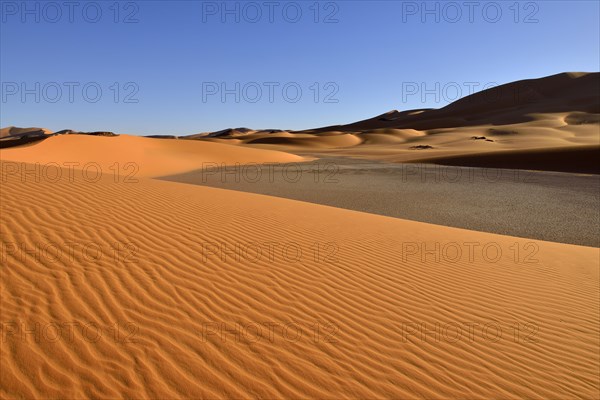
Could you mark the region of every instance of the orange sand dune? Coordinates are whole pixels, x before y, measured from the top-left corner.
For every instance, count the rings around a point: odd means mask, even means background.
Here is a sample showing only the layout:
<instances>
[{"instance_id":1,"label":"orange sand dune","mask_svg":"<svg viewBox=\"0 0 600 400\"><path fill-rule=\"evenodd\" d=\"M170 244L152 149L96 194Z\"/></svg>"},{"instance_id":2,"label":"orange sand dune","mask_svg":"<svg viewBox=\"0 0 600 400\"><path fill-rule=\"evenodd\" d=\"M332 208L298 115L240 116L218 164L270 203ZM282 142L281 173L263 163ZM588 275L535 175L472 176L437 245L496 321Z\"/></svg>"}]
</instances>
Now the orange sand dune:
<instances>
[{"instance_id":1,"label":"orange sand dune","mask_svg":"<svg viewBox=\"0 0 600 400\"><path fill-rule=\"evenodd\" d=\"M0 281L1 338L0 345L0 398L310 398L337 399L490 398L599 398L599 249L499 236L395 219L277 198L140 178L137 183L117 182L110 175L90 184L78 172L72 180L66 170L58 180L36 182L30 175L2 174L1 210L2 258ZM146 145L120 157L141 160L149 153L170 150L163 158L180 152L177 142L161 142L123 137L98 139L95 154L104 155L110 140ZM39 145L36 156L45 157L42 144L60 152L69 138L52 138ZM173 166L143 166L145 174L166 174ZM90 157L82 147L82 155L66 151L46 157ZM203 143L192 149L221 149L220 145ZM252 152L267 159L280 153ZM188 160L177 168L191 167Z\"/></svg>"},{"instance_id":2,"label":"orange sand dune","mask_svg":"<svg viewBox=\"0 0 600 400\"><path fill-rule=\"evenodd\" d=\"M237 147L222 143L198 142L145 138L126 135L111 137L76 135L63 135L49 138L34 145L18 147L0 150L0 158L5 161L32 163L39 163L44 166L57 164L63 167L83 168L88 167L92 176L99 169L105 172L109 171L123 175L148 176L158 176L200 169L208 163L226 164L245 163L292 162L303 161L302 157L276 151Z\"/></svg>"},{"instance_id":3,"label":"orange sand dune","mask_svg":"<svg viewBox=\"0 0 600 400\"><path fill-rule=\"evenodd\" d=\"M301 131L266 133L262 131L248 131L242 136L215 135L212 141L306 154L322 154L384 160L393 162L426 161L435 158L441 161L453 157L460 157L464 160L470 160L469 156L477 154L493 154L524 150L553 149L559 151L577 146L599 145L600 136L600 73L564 73L542 78L519 81L495 87L467 96L439 109L412 110L400 112L395 110L366 120L344 125L338 125ZM539 169L568 172L563 162L548 163L530 162L525 156L518 165L504 164L509 168ZM582 152L587 164L594 163L595 155ZM202 137L190 136L190 140L207 140Z\"/></svg>"},{"instance_id":4,"label":"orange sand dune","mask_svg":"<svg viewBox=\"0 0 600 400\"><path fill-rule=\"evenodd\" d=\"M345 156L401 162L427 161L433 158L464 156L500 152L510 152L542 149L557 150L598 145L600 138L600 121L596 121L598 114L564 112L560 113L531 115L531 121L503 125L499 126L488 124L472 126L430 129L425 131L409 129L383 128L345 133L338 131L334 136L327 131L314 133L300 133L247 135L234 141L228 138L216 138L211 140L218 143L226 143L291 152L316 154ZM552 170L562 170L562 163L537 164L526 162L518 168ZM586 163L593 163L594 157L588 158ZM512 166L508 163L508 167L517 168L517 165Z\"/></svg>"},{"instance_id":5,"label":"orange sand dune","mask_svg":"<svg viewBox=\"0 0 600 400\"><path fill-rule=\"evenodd\" d=\"M490 155L513 161L513 152L547 150L555 154L566 151L555 163L549 158L540 164L535 158L519 157L518 163L489 161L489 165L501 165L505 168L532 169L571 172L567 160L575 147L598 145L600 137L600 73L563 73L546 77L513 82L478 92L460 99L442 108L401 111L394 110L372 118L353 123L299 131L257 130L246 128L227 129L181 137L188 143L213 143L314 156L322 155L351 157L398 162L428 162L433 159L442 162L454 163L458 157L464 166L477 166L487 164L481 158ZM118 152L119 162L138 161L146 165L147 170L142 171L143 176L157 176L152 170L154 163L173 165L175 172L199 167L197 153L201 153L203 158L213 153L222 154L210 160L221 162L228 158L241 162L299 161L290 156L265 152L261 154L228 148L229 156L209 145L201 149L195 145L184 145L173 138L164 140L178 144L141 141L137 138L124 138L110 142L102 142L81 138L65 142L54 138L37 149L42 153L29 159L34 162L40 159L50 160L49 154L64 154L69 157L82 152L83 159L92 160L96 146L105 153ZM6 136L9 140L0 142L0 148L25 144L38 138L29 138L17 143L19 134L44 136L47 132L38 128L20 128L11 127L0 130L0 139ZM596 153L576 150L579 157L585 157L584 165L595 164ZM115 149L115 144L131 147L131 154ZM596 168L576 168L577 172L596 173ZM23 154L13 153L8 159L23 158Z\"/></svg>"}]
</instances>

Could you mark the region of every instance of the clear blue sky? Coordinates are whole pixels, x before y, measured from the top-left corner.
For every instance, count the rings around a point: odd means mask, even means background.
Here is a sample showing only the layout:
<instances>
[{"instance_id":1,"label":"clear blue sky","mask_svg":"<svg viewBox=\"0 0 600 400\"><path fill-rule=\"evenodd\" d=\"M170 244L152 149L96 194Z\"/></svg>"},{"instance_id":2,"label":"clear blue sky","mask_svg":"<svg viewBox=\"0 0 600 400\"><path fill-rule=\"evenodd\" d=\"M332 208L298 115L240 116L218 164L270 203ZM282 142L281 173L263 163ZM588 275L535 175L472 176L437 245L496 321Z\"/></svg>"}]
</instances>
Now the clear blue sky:
<instances>
[{"instance_id":1,"label":"clear blue sky","mask_svg":"<svg viewBox=\"0 0 600 400\"><path fill-rule=\"evenodd\" d=\"M380 1L307 1L208 2L194 1L76 1L70 6L63 2L15 2L2 0L0 76L2 83L1 126L39 126L51 129L104 130L136 134L189 134L232 127L299 129L356 121L396 109L442 107L458 95L457 87L466 95L473 81L482 86L570 71L598 71L600 62L599 1L551 1L529 2L473 2L471 7L463 2L427 2L428 14L422 2ZM222 102L221 83L230 91ZM422 97L422 85L434 92Z\"/></svg>"}]
</instances>

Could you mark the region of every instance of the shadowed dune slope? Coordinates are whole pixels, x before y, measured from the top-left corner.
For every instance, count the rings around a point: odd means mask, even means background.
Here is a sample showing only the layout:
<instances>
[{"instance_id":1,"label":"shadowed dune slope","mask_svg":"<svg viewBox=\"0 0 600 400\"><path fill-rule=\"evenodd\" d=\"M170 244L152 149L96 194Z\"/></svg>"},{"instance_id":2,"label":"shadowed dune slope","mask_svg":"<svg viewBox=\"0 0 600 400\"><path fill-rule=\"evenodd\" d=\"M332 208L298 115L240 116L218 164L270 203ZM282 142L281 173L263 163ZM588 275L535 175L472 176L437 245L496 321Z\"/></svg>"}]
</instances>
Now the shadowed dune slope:
<instances>
[{"instance_id":1,"label":"shadowed dune slope","mask_svg":"<svg viewBox=\"0 0 600 400\"><path fill-rule=\"evenodd\" d=\"M434 158L420 160L418 162L457 166L464 166L490 168L502 168L525 169L592 174L600 174L600 146L577 146L577 147L553 149L539 149L496 152Z\"/></svg>"},{"instance_id":2,"label":"shadowed dune slope","mask_svg":"<svg viewBox=\"0 0 600 400\"><path fill-rule=\"evenodd\" d=\"M0 129L0 138L9 138L13 137L16 138L27 135L33 136L37 136L46 135L52 133L50 130L43 128L20 128L12 126L7 127Z\"/></svg>"},{"instance_id":3,"label":"shadowed dune slope","mask_svg":"<svg viewBox=\"0 0 600 400\"><path fill-rule=\"evenodd\" d=\"M600 113L600 73L562 73L546 77L517 81L480 91L460 99L440 109L407 110L402 112L394 111L369 119L346 125L332 126L302 132L317 132L334 130L343 131L361 131L367 129L388 128L425 130L480 125L503 125L527 122L535 119L530 114L573 112L581 112L595 114Z\"/></svg>"},{"instance_id":4,"label":"shadowed dune slope","mask_svg":"<svg viewBox=\"0 0 600 400\"><path fill-rule=\"evenodd\" d=\"M598 398L599 249L527 240L419 223L263 196L140 178L137 183L116 182L111 175L89 184L77 172L72 180L66 170L56 182L27 180L13 174L3 175L1 198L2 267L0 278L2 337L0 344L0 398L330 398ZM252 250L242 250L253 242Z\"/></svg>"}]
</instances>

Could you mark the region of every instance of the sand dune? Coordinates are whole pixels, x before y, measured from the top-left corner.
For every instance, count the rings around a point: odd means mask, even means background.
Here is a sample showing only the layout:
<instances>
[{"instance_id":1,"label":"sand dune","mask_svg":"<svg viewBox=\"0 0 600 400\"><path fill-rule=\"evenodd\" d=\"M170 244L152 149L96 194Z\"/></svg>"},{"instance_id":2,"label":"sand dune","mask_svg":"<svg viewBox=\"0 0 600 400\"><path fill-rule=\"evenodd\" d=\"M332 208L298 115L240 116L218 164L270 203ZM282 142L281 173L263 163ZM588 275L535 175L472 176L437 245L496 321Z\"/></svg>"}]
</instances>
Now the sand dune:
<instances>
[{"instance_id":1,"label":"sand dune","mask_svg":"<svg viewBox=\"0 0 600 400\"><path fill-rule=\"evenodd\" d=\"M21 128L10 126L0 129L0 148L7 148L16 146L20 146L40 141L46 139L52 135L52 131L44 128Z\"/></svg>"},{"instance_id":2,"label":"sand dune","mask_svg":"<svg viewBox=\"0 0 600 400\"><path fill-rule=\"evenodd\" d=\"M564 161L575 147L598 145L600 133L600 73L564 73L542 78L518 81L484 90L458 100L440 109L423 109L403 111L394 110L372 118L344 125L338 125L300 131L269 129L232 128L178 137L189 142L216 143L310 155L341 156L397 162L442 162L455 163L458 158L464 166L482 166L481 157L507 152L506 159L514 159L509 154L522 151L537 153L545 148L555 154L564 150L565 154L560 161L536 162L537 158L521 157L519 164L502 163L503 167L569 172L574 170ZM0 138L35 130L42 134L46 131L35 128L20 128L10 127L1 129ZM153 152L155 145L135 143L131 147L135 158L145 157L138 153ZM581 165L593 165L597 156L596 152L580 151L577 157L585 157ZM281 161L282 155L265 154L253 160L259 162L264 157ZM576 172L596 173L597 168L577 167ZM193 155L197 147L192 145L184 153ZM0 142L0 147L14 146L15 142ZM179 168L187 168L188 161L181 159ZM54 150L63 144L52 139ZM94 146L96 142L82 142L81 146ZM177 136L160 136L163 140L176 139ZM177 152L188 146L176 144ZM36 138L21 142L26 144ZM171 145L161 144L161 148Z\"/></svg>"},{"instance_id":3,"label":"sand dune","mask_svg":"<svg viewBox=\"0 0 600 400\"><path fill-rule=\"evenodd\" d=\"M0 129L0 138L6 138L15 137L13 138L21 137L27 135L33 136L49 134L53 132L44 128L20 128L12 126L7 127Z\"/></svg>"},{"instance_id":4,"label":"sand dune","mask_svg":"<svg viewBox=\"0 0 600 400\"><path fill-rule=\"evenodd\" d=\"M43 166L57 165L68 168L70 164L77 168L89 167L90 175L95 175L96 171L101 170L105 172L138 177L157 176L200 169L210 163L225 164L248 163L289 162L303 161L302 157L276 151L237 147L221 143L181 141L145 138L126 135L111 137L76 135L65 135L52 137L34 145L0 150L0 158L5 161L32 163L39 163Z\"/></svg>"},{"instance_id":5,"label":"sand dune","mask_svg":"<svg viewBox=\"0 0 600 400\"><path fill-rule=\"evenodd\" d=\"M402 111L392 111L373 118L345 125L332 126L309 130L303 132L316 132L333 130L348 131L363 131L367 129L386 128L394 127L400 129L405 128L423 130L483 125L500 125L515 124L534 121L534 114L549 114L578 112L588 114L600 114L600 95L597 90L600 85L600 73L595 73L563 73L542 78L517 81L487 89L462 98L440 109L426 109Z\"/></svg>"},{"instance_id":6,"label":"sand dune","mask_svg":"<svg viewBox=\"0 0 600 400\"><path fill-rule=\"evenodd\" d=\"M551 171L597 173L596 162L598 155L597 151L588 151L593 146L598 147L600 135L600 124L594 121L599 114L575 113L533 114L533 120L526 123L508 124L499 126L491 124L456 128L441 128L424 131L413 129L379 128L362 132L346 133L338 131L334 137L327 132L310 133L289 133L285 135L262 135L256 138L251 135L236 139L235 144L302 154L309 153L316 156L344 156L393 162L435 162L448 165L481 166L494 166L505 168L533 169ZM516 164L478 161L488 156L494 156L506 153L506 160L512 160L510 154L538 154L542 150L559 156L555 159L549 158L544 163L536 162L537 158L520 157L520 162ZM230 139L213 139L218 143L232 143ZM580 167L570 167L570 163L577 163ZM453 160L461 159L461 164L456 164ZM572 157L576 151L576 158Z\"/></svg>"},{"instance_id":7,"label":"sand dune","mask_svg":"<svg viewBox=\"0 0 600 400\"><path fill-rule=\"evenodd\" d=\"M491 104L484 92L437 110L394 111L357 123L298 132L239 128L195 135L187 140L128 136L51 135L40 128L4 128L0 135L6 141L40 132L50 138L0 150L0 260L0 397L4 399L41 398L271 398L368 399L599 398L600 343L600 249L470 231L278 198L154 179L221 165L301 162L322 154L400 162L428 161L453 164L548 169L598 173L591 160L598 157L599 97L596 89L600 74L563 74L491 89L497 100ZM494 206L488 203L471 208L481 221ZM358 201L370 201L366 184Z\"/></svg>"},{"instance_id":8,"label":"sand dune","mask_svg":"<svg viewBox=\"0 0 600 400\"><path fill-rule=\"evenodd\" d=\"M442 162L460 157L464 164L471 161L472 157L462 157L478 154L492 154L525 150L554 149L557 153L564 149L570 154L572 147L598 145L600 132L600 73L565 73L542 78L519 81L485 90L463 98L440 109L426 109L402 111L391 111L373 118L349 124L331 126L301 131L289 131L285 134L246 130L241 134L235 130L226 130L210 134L187 137L192 140L206 140L207 135L214 141L243 145L293 152L355 157L395 162L420 161L424 162L434 159ZM517 168L570 172L563 162L550 163L528 162L528 157L523 157ZM597 155L583 151L578 155L586 158L584 165L593 164ZM587 168L584 172L595 173L596 168ZM480 166L477 162L467 166ZM510 163L503 164L510 167Z\"/></svg>"},{"instance_id":9,"label":"sand dune","mask_svg":"<svg viewBox=\"0 0 600 400\"><path fill-rule=\"evenodd\" d=\"M512 238L395 219L277 198L139 178L137 183L116 182L111 175L91 184L77 171L73 180L65 169L58 181L3 174L1 199L3 256L0 292L2 316L0 388L2 398L526 398L594 398L598 397L599 249Z\"/></svg>"}]
</instances>

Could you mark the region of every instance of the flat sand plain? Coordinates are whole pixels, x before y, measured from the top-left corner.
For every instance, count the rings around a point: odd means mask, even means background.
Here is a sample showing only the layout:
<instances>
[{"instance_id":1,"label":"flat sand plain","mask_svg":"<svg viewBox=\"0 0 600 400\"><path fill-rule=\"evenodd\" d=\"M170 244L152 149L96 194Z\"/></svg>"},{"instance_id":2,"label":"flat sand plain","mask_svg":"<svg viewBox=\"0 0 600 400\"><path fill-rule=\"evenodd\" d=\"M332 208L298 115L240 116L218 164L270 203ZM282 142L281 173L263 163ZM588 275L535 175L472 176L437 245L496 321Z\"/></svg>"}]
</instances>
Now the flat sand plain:
<instances>
[{"instance_id":1,"label":"flat sand plain","mask_svg":"<svg viewBox=\"0 0 600 400\"><path fill-rule=\"evenodd\" d=\"M413 163L407 164L342 157L324 157L315 159L319 154L303 153L304 157L314 160L298 163L278 163L267 165L235 165L207 164L209 168L168 176L161 179L292 199L376 214L473 230L534 239L596 247L600 247L600 175L507 169L466 167Z\"/></svg>"}]
</instances>

